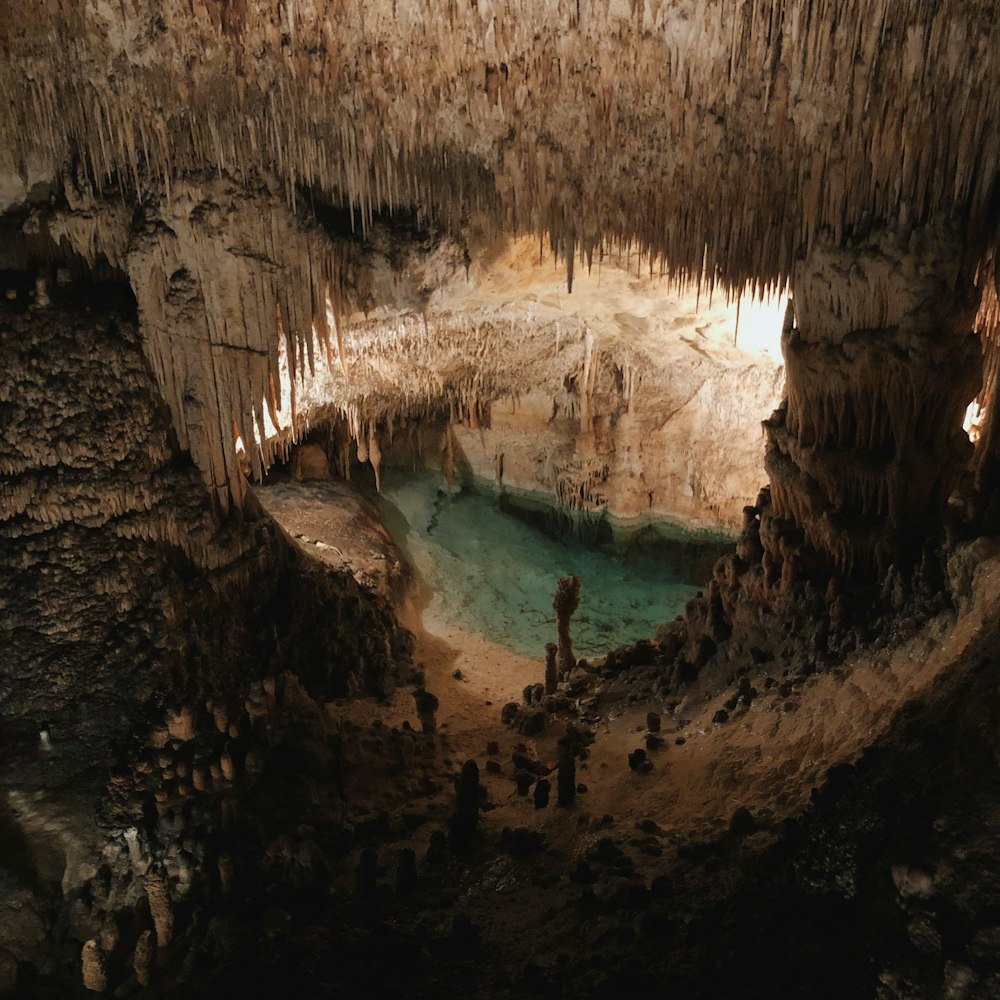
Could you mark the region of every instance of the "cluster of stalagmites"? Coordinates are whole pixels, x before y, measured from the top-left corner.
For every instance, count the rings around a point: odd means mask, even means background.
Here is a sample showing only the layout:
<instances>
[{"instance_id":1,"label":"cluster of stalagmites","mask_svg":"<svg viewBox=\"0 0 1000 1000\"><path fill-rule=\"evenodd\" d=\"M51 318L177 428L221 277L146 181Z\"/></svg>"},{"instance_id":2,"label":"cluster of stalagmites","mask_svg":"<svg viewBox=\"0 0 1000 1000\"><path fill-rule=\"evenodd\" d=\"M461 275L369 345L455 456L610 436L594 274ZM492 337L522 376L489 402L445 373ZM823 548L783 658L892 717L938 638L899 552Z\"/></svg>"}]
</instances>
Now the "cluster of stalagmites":
<instances>
[{"instance_id":1,"label":"cluster of stalagmites","mask_svg":"<svg viewBox=\"0 0 1000 1000\"><path fill-rule=\"evenodd\" d=\"M157 966L167 960L175 966L182 956L173 945L178 934L190 938L192 914L211 901L216 905L233 891L238 869L234 858L241 797L250 795L271 746L283 740L274 730L289 679L269 678L248 687L243 704L231 707L212 700L169 710L140 737L137 732L130 749L113 768L101 814L102 823L113 831L107 842L96 874L70 904L71 933L80 938L90 933L81 950L82 982L88 990L103 991L131 981L146 987L156 978ZM198 958L192 949L185 960L192 967Z\"/></svg>"},{"instance_id":2,"label":"cluster of stalagmites","mask_svg":"<svg viewBox=\"0 0 1000 1000\"><path fill-rule=\"evenodd\" d=\"M113 831L102 867L75 905L82 982L91 990L126 988L131 984L180 984L212 973L209 966L227 953L227 900L266 897L270 906L246 913L249 921L270 919L289 899L347 891L337 905L337 926L360 929L373 921L405 924L427 907L441 923L440 891L455 879L455 863L477 866L498 848L517 862L530 862L545 846L545 834L529 826L503 828L498 837L481 831L481 814L492 809L491 790L502 775L539 810L553 804L568 810L586 786L576 784L577 760L585 767L592 735L585 727L567 726L556 747L556 761L546 764L528 744L517 744L504 765L497 741L486 744L482 767L476 760L454 761L449 737L439 731L347 722L348 705L312 702L293 676L286 674L249 686L241 703L203 701L168 712L135 741L111 780L104 821ZM594 905L613 914L627 891L637 911L668 893L662 879L648 887L626 851L608 836L615 820L581 816L598 834L584 860L560 860L570 887L584 890L579 906ZM309 825L290 830L274 823L268 810L287 799L277 784L290 784L310 801ZM421 939L433 951L480 938L458 901L448 907L449 932L443 941ZM439 817L452 801L447 829L431 830L425 854L400 844L409 833ZM641 853L659 855L662 832L650 819L628 841ZM433 714L432 696L416 699L418 718ZM560 882L559 871L548 871L546 885ZM284 772L292 758L301 770L292 776ZM454 775L454 797L447 792L447 773Z\"/></svg>"},{"instance_id":3,"label":"cluster of stalagmites","mask_svg":"<svg viewBox=\"0 0 1000 1000\"><path fill-rule=\"evenodd\" d=\"M206 900L225 900L237 872L234 825L240 791L258 782L273 744L289 744L302 720L289 718L287 701L308 706L312 727L323 709L286 676L242 687L270 663L298 667L320 696L372 690L385 695L409 656L410 640L386 604L349 577L299 555L257 510L219 524L195 468L173 448L127 306L112 308L118 288L80 285L68 291L95 304L92 312L68 311L58 302L0 311L0 346L8 379L0 388L0 486L6 502L0 505L0 635L8 652L0 690L2 721L18 733L46 718L38 767L71 775L104 761L109 741L123 747L99 818L113 833L94 878L80 891L68 892L61 911L70 924L52 931L57 947L68 937L78 943L75 974L93 991L148 981L165 961L174 977L207 961L203 929L192 931L191 913ZM293 843L267 841L266 864L293 882L315 868L316 847L305 834ZM182 707L129 736L128 729L152 698L167 696L188 698ZM188 692L199 685L244 696L193 701ZM12 797L22 776L12 767L6 779ZM272 719L277 698L286 704L281 722Z\"/></svg>"},{"instance_id":4,"label":"cluster of stalagmites","mask_svg":"<svg viewBox=\"0 0 1000 1000\"><path fill-rule=\"evenodd\" d=\"M215 975L218 956L233 960L232 918L224 916L231 900L280 884L286 892L307 894L331 879L333 859L342 857L365 828L361 815L353 827L346 823L347 782L356 767L375 763L405 774L427 749L433 758L434 742L422 750L414 732L363 731L342 721L334 704L313 700L292 673L257 681L222 697L167 708L152 725L134 734L112 770L99 820L110 832L96 875L69 900L71 936L81 941L80 964L83 986L96 992L160 982L174 988L199 976ZM283 808L312 824L286 825ZM246 914L250 924L264 916L263 908ZM382 822L372 815L371 830ZM297 771L285 771L292 759ZM441 787L428 777L432 790Z\"/></svg>"},{"instance_id":5,"label":"cluster of stalagmites","mask_svg":"<svg viewBox=\"0 0 1000 1000\"><path fill-rule=\"evenodd\" d=\"M628 756L629 769L646 774L655 766L649 753L662 749L670 738L683 745L687 698L694 690L730 690L719 697L712 721L719 726L743 715L755 701L776 712L795 712L801 687L811 675L837 668L846 655L862 648L881 649L912 635L924 620L950 606L950 593L961 588L965 564L953 566L947 551L930 542L922 549L920 561L904 569L892 565L878 583L857 584L827 569L817 554L809 549L790 523L776 513L769 488L744 510L744 522L733 553L717 561L705 592L699 593L676 619L661 626L655 638L615 649L592 663L583 659L565 675L555 669L557 646L548 644L544 683L526 686L521 703L506 704L500 718L524 736L538 735L559 719L574 718L591 727L619 703L632 704L660 700L667 714L665 722L660 712L649 712L644 743ZM523 795L530 786L526 775L519 788Z\"/></svg>"},{"instance_id":6,"label":"cluster of stalagmites","mask_svg":"<svg viewBox=\"0 0 1000 1000\"><path fill-rule=\"evenodd\" d=\"M101 819L110 834L98 872L71 902L70 935L78 941L80 983L91 991L118 991L151 984L167 991L227 982L242 947L270 950L287 937L300 954L302 926L308 926L307 952L335 934L355 935L369 926L409 927L424 914L433 915L434 932L419 931L421 947L445 965L453 948L478 947L482 929L470 919L458 897L442 912L442 892L455 884L460 867L494 863L497 848L519 867L518 878L567 891L570 905L597 920L587 931L596 935L608 922L636 920L643 939L661 941L669 922L671 883L643 874L642 858L657 858L672 848L665 832L651 817L625 827L609 816L578 815L585 848L571 856L547 850L547 836L530 822L491 833L483 830L482 815L493 808L493 793L505 784L524 797L527 810L571 809L587 785L577 783L577 767L586 769L592 732L577 723L566 726L549 760L527 742L515 744L505 762L498 742L490 742L475 760L456 761L449 736L432 728L349 722L350 705L311 700L294 676L286 673L249 685L240 694L176 705L137 730L115 765ZM451 803L448 828L431 830L425 852L407 845L408 834L442 818ZM293 829L276 819L284 808L299 809L308 804L307 820ZM297 899L307 914L316 898L333 900L333 909L300 922ZM659 716L649 715L647 747L658 750ZM416 699L418 719L434 713L432 697ZM342 973L351 982L350 962Z\"/></svg>"},{"instance_id":7,"label":"cluster of stalagmites","mask_svg":"<svg viewBox=\"0 0 1000 1000\"><path fill-rule=\"evenodd\" d=\"M151 725L135 732L113 768L99 819L111 831L97 873L70 901L71 935L81 942L80 964L83 986L98 991L160 981L176 986L212 970L216 955L228 953L225 911L233 898L254 898L278 885L284 893L308 895L335 883L341 860L354 846L418 827L430 820L429 801L442 795L451 758L449 738L436 732L352 723L342 714L342 704L312 699L294 674L284 673L251 683L225 698L209 698L163 711ZM473 844L480 792L470 772L461 785L451 847L462 853ZM359 905L368 906L375 891L375 851L366 848L359 858L356 893ZM419 881L413 851L402 851L395 887L400 896L417 889ZM401 784L396 798L388 798L384 786L372 783L373 772ZM250 924L266 915L263 907L246 913ZM304 823L287 824L282 810L287 808ZM390 820L385 805L397 810Z\"/></svg>"},{"instance_id":8,"label":"cluster of stalagmites","mask_svg":"<svg viewBox=\"0 0 1000 1000\"><path fill-rule=\"evenodd\" d=\"M370 835L367 847L357 852L352 898L356 919L397 929L419 920L421 950L451 963L459 956L478 955L488 933L496 932L466 912L461 897L442 915L441 890L498 865L497 853L522 894L536 889L561 891L569 906L588 916L586 935L607 934L608 921L640 922L639 932L651 942L664 933L673 887L667 876L648 877L643 861L664 856L666 832L651 818L640 819L632 827L617 823L612 815L593 816L580 809L575 816L584 847L568 855L537 823L538 813L549 808L573 810L586 785L576 783L576 760L586 769L592 733L570 724L555 746L556 760L546 760L529 743L515 743L508 762L503 762L498 740L485 744L485 764L468 759L454 777L448 829L432 829L424 852L392 844L394 837ZM526 823L501 827L499 834L484 829L483 815L495 808L495 794L511 799L503 789L511 775ZM533 959L526 964L517 983L547 984L552 971L543 971ZM505 981L511 972L506 963L501 975ZM428 930L425 915L433 917L433 929Z\"/></svg>"}]
</instances>

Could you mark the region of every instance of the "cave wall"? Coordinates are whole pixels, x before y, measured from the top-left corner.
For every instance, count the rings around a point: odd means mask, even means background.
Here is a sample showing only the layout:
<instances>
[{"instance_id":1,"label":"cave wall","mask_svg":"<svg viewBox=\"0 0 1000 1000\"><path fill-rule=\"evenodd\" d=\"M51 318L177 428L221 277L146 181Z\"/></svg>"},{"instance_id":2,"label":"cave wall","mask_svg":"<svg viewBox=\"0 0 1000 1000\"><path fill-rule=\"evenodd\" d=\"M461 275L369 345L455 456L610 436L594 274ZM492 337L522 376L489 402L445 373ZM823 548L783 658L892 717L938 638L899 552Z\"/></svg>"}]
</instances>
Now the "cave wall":
<instances>
[{"instance_id":1,"label":"cave wall","mask_svg":"<svg viewBox=\"0 0 1000 1000\"><path fill-rule=\"evenodd\" d=\"M0 304L0 789L0 964L21 961L79 983L81 944L100 959L113 952L127 968L143 927L155 921L159 937L173 903L190 891L191 844L177 816L190 814L190 796L208 788L198 823L224 827L220 794L247 751L233 749L249 729L248 710L275 689L296 691L313 717L326 699L355 694L387 695L410 657L413 637L399 625L387 596L359 584L349 570L309 557L249 496L243 510L223 518L190 455L183 451L140 345L134 300L125 285L73 284L25 298Z\"/></svg>"},{"instance_id":2,"label":"cave wall","mask_svg":"<svg viewBox=\"0 0 1000 1000\"><path fill-rule=\"evenodd\" d=\"M773 305L761 324L740 331L738 304L638 272L630 254L608 254L595 268L578 274L570 295L559 270L539 255L536 242L491 236L471 223L460 242L406 219L384 220L361 237L349 237L331 206L293 212L265 183L246 190L225 177L190 176L135 212L66 184L64 208L36 207L12 232L44 254L70 254L92 272L106 267L128 279L137 300L142 347L182 449L189 452L221 511L243 500L245 475L259 476L312 427L338 422L345 428L328 457L345 470L351 448L374 465L391 449L395 425L451 412L460 456L474 475L493 480L503 464L505 485L548 494L569 510L669 516L736 528L745 498L756 491L760 451L759 421L778 403L782 369L763 347L777 322Z\"/></svg>"},{"instance_id":3,"label":"cave wall","mask_svg":"<svg viewBox=\"0 0 1000 1000\"><path fill-rule=\"evenodd\" d=\"M475 476L505 487L548 495L570 512L605 512L624 517L654 515L714 526L739 527L745 502L758 489L763 445L760 421L778 399L783 385L783 369L766 361L727 362L707 357L694 358L680 345L671 365L619 366L610 354L595 350L586 387L582 371L554 391L533 390L492 403L488 422L455 424L452 429L457 454Z\"/></svg>"},{"instance_id":4,"label":"cave wall","mask_svg":"<svg viewBox=\"0 0 1000 1000\"><path fill-rule=\"evenodd\" d=\"M961 239L847 245L875 219L963 217L973 258L996 242L996 13L991 3L874 0L730 5L681 0L520 3L499 14L492 4L346 2L333 17L322 5L166 2L144 12L135 5L53 0L0 19L0 91L12 113L0 119L0 206L33 200L59 173L121 202L109 231L80 203L65 238L91 263L101 257L134 280L145 328L141 346L128 312L62 310L5 318L0 333L0 642L5 653L0 710L6 804L18 848L58 823L67 777L132 728L137 708L160 716L169 702L201 716L198 754L227 753L203 697L292 662L319 694L383 687L404 640L377 604L292 551L252 504L223 522L212 507L243 499L237 434L248 444L276 413L282 342L294 376L307 366L310 324L324 325L335 265L275 202L294 206L317 191L369 225L380 209L413 204L456 234L471 213L485 212L490 226L548 235L568 280L609 241L668 259L673 273L733 287L787 278L798 255L795 322L788 332L789 397L767 425L769 490L749 509L739 557L708 592L711 613L743 569L761 630L774 631L766 600L778 580L789 594L801 570L883 576L939 529L969 451L957 428L977 378L968 286L948 261L962 259ZM604 399L552 392L565 460L558 468L492 440L456 392L466 455L509 482L548 482L567 503L650 504L645 442L671 456L672 439L642 425L643 462L627 446L638 417L612 379ZM176 767L190 751L157 762L146 743L134 759L135 791L158 797L156 866L140 896L163 902L167 875L179 884L192 870L182 829ZM709 939L708 989L734 969L765 991L775 936L739 935L739 949L719 952L717 926L675 919L680 964L690 939ZM725 443L691 431L682 445L699 453L678 481L710 511L745 485L708 484L697 463L723 465ZM92 886L93 909L114 912L114 896L151 858L122 836L114 880ZM235 196L187 197L182 179L206 173L239 180ZM845 815L835 799L815 832L820 863L844 856L825 834ZM355 439L371 458L378 410L354 411ZM0 899L17 908L25 885L1 868ZM257 217L230 226L231 206L250 193ZM723 382L706 404L738 418ZM223 857L210 854L213 890L225 888ZM469 348L468 325L454 321L456 357ZM139 823L133 794L117 821ZM545 395L518 403L545 415ZM941 987L967 993L960 971ZM259 169L276 181L261 199ZM72 929L96 934L97 917ZM964 879L992 884L972 867ZM136 207L145 229L129 231ZM802 906L790 893L783 916ZM406 322L428 326L420 308ZM371 947L384 962L384 934Z\"/></svg>"},{"instance_id":5,"label":"cave wall","mask_svg":"<svg viewBox=\"0 0 1000 1000\"><path fill-rule=\"evenodd\" d=\"M258 476L273 460L280 411L295 413L294 388L286 373L312 369L319 353L332 362L340 327L328 321L328 304L339 304L339 260L333 246L315 220L300 217L262 183L243 187L223 178L195 176L175 183L167 193L146 200L136 212L121 203L97 198L66 183L63 189L68 203L64 211L36 213L28 225L62 250L77 255L93 270L106 263L128 279L138 304L142 349L170 415L181 448L189 452L222 511L243 501L245 479L236 447L237 436L247 443L244 460ZM338 357L343 367L343 345L339 343Z\"/></svg>"},{"instance_id":6,"label":"cave wall","mask_svg":"<svg viewBox=\"0 0 1000 1000\"><path fill-rule=\"evenodd\" d=\"M0 314L0 540L0 639L7 651L0 689L0 718L9 737L35 744L42 724L48 722L54 745L98 761L131 724L139 707L224 690L268 670L294 669L315 689L329 694L391 690L397 664L406 658L409 644L386 602L362 591L348 574L338 574L310 561L288 544L272 520L249 505L243 516L220 519L191 459L179 447L165 406L140 349L133 304L126 288L73 286L60 304Z\"/></svg>"}]
</instances>

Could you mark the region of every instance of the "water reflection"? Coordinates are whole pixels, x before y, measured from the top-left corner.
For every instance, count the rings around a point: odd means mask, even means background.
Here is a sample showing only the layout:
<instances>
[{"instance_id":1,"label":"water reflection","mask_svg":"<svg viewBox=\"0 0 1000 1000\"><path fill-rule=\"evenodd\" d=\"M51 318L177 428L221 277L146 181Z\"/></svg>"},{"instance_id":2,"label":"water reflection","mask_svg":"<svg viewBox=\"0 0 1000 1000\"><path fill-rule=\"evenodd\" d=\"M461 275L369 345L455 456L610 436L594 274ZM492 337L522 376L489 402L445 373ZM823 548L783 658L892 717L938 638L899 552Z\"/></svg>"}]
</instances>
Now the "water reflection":
<instances>
[{"instance_id":1,"label":"water reflection","mask_svg":"<svg viewBox=\"0 0 1000 1000\"><path fill-rule=\"evenodd\" d=\"M521 654L542 656L545 643L556 639L552 600L558 578L575 573L581 577L581 604L572 621L576 655L591 658L624 643L652 636L659 624L675 616L696 591L705 585L713 561L733 544L717 536L705 539L676 530L666 533L647 523L614 546L605 537L601 549L585 547L570 530L542 530L536 509L527 520L489 492L445 489L439 473L386 471L378 501L389 530L414 562L426 586L427 614L440 622L474 631Z\"/></svg>"}]
</instances>

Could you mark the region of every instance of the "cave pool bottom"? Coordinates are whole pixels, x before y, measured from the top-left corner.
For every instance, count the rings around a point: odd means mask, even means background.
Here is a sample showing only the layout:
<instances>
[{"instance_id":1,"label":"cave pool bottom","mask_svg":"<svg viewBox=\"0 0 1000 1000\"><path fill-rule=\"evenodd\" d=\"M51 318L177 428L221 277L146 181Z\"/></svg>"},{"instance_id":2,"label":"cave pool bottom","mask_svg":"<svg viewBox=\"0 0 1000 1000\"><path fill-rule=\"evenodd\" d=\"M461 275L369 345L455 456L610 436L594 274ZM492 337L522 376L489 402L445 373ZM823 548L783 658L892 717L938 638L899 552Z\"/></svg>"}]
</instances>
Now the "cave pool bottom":
<instances>
[{"instance_id":1,"label":"cave pool bottom","mask_svg":"<svg viewBox=\"0 0 1000 1000\"><path fill-rule=\"evenodd\" d=\"M557 640L552 602L558 578L576 573L581 581L580 605L571 624L576 656L594 658L618 646L653 636L658 625L675 617L710 577L715 560L733 549L734 537L710 531L689 529L666 521L613 519L606 516L574 521L536 497L517 495L481 484L449 487L439 472L386 470L377 502L388 530L410 559L421 577L426 613L436 621L479 634L519 654L543 657L545 644Z\"/></svg>"}]
</instances>

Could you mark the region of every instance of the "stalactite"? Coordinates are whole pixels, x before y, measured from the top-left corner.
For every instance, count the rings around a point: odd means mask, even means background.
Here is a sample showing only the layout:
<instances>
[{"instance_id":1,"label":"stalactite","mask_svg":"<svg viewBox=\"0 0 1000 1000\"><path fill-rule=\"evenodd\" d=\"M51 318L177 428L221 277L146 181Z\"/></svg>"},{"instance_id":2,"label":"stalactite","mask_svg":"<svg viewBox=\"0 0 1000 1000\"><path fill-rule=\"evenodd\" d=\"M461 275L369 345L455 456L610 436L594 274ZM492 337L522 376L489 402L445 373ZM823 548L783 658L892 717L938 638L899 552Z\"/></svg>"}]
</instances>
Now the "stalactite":
<instances>
[{"instance_id":1,"label":"stalactite","mask_svg":"<svg viewBox=\"0 0 1000 1000\"><path fill-rule=\"evenodd\" d=\"M375 425L370 423L368 431L368 445L367 452L374 474L377 492L381 493L381 452L378 441Z\"/></svg>"},{"instance_id":2,"label":"stalactite","mask_svg":"<svg viewBox=\"0 0 1000 1000\"><path fill-rule=\"evenodd\" d=\"M593 378L595 371L593 363L594 343L593 331L587 329L585 337L585 348L579 394L580 406L580 421L582 429L586 433L590 432L592 428L590 409L590 398L593 386Z\"/></svg>"},{"instance_id":3,"label":"stalactite","mask_svg":"<svg viewBox=\"0 0 1000 1000\"><path fill-rule=\"evenodd\" d=\"M296 435L296 378L314 369L313 348L317 334L340 301L340 264L328 239L316 229L302 224L279 202L264 191L252 196L224 182L175 182L173 200L147 206L146 229L130 240L130 218L123 207L101 203L80 204L75 212L57 217L50 226L53 236L66 242L94 267L102 257L128 274L137 296L147 358L171 412L181 446L190 451L222 509L242 500L244 484L236 442L241 439L253 474L259 479L285 441L275 434L284 404L282 385L286 384L291 412L286 424L294 442ZM338 356L344 365L343 338L338 336ZM282 377L283 358L287 358L286 378Z\"/></svg>"},{"instance_id":4,"label":"stalactite","mask_svg":"<svg viewBox=\"0 0 1000 1000\"><path fill-rule=\"evenodd\" d=\"M1000 139L991 124L1000 116L995 19L967 0L846 0L835 5L749 0L738 17L728 3L698 4L696 16L678 17L671 4L644 3L629 21L616 0L590 0L570 33L559 5L513 0L501 11L475 4L444 8L430 0L417 0L401 22L374 0L345 0L333 14L320 4L295 5L294 43L281 58L247 59L246 52L283 52L281 37L268 18L246 18L238 29L205 0L168 0L157 7L163 31L139 31L140 12L111 15L112 6L54 0L40 8L24 5L11 15L0 89L8 114L0 123L0 164L13 176L35 162L52 178L75 156L93 189L128 191L135 199L168 188L194 169L249 182L262 171L272 174L289 205L297 209L302 189L321 190L345 203L363 229L378 211L413 205L448 228L484 212L493 228L547 234L571 278L578 254L589 263L597 246L618 246L637 254L636 266L666 260L670 273L740 288L746 278L771 282L787 276L797 251L828 231L837 242L872 219L964 217L980 250L993 242L989 208ZM80 57L54 67L49 52L67 47ZM184 59L185 52L214 54L211 59Z\"/></svg>"},{"instance_id":5,"label":"stalactite","mask_svg":"<svg viewBox=\"0 0 1000 1000\"><path fill-rule=\"evenodd\" d=\"M984 292L975 324L982 338L984 365L982 388L975 401L980 421L973 465L975 469L978 489L984 494L992 492L1000 485L1000 417L997 392L1000 381L1000 297L998 293L998 264L996 259L989 258L981 269L977 279Z\"/></svg>"}]
</instances>

